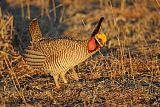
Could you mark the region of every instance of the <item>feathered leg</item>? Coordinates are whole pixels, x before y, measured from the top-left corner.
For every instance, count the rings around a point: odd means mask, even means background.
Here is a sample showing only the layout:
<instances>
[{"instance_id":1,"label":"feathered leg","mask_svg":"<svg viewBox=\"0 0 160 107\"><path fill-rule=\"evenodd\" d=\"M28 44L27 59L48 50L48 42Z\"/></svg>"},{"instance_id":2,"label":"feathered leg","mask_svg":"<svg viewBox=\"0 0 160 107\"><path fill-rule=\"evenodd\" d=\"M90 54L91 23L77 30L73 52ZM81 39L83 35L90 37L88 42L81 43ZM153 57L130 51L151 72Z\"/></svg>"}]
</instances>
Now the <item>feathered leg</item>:
<instances>
[{"instance_id":1,"label":"feathered leg","mask_svg":"<svg viewBox=\"0 0 160 107\"><path fill-rule=\"evenodd\" d=\"M60 89L60 86L58 82L59 76L60 75L54 75L53 77L56 85L58 89L59 87Z\"/></svg>"},{"instance_id":2,"label":"feathered leg","mask_svg":"<svg viewBox=\"0 0 160 107\"><path fill-rule=\"evenodd\" d=\"M74 68L75 67L71 68L72 72L72 77L76 80L78 81L79 79L78 75L75 70Z\"/></svg>"},{"instance_id":3,"label":"feathered leg","mask_svg":"<svg viewBox=\"0 0 160 107\"><path fill-rule=\"evenodd\" d=\"M64 83L68 83L66 77L65 76L66 72L63 72L60 74L62 79Z\"/></svg>"}]
</instances>

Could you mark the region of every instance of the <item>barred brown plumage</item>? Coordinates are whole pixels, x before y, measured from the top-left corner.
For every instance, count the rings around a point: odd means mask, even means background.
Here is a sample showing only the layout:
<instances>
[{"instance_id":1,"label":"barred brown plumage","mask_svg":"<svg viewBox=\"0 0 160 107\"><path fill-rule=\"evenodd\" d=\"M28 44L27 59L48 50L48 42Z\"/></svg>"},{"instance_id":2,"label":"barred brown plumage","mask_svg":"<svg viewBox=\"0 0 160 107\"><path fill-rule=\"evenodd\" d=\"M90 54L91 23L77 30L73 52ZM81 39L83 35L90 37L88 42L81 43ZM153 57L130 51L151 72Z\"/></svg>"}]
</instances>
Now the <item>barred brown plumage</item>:
<instances>
[{"instance_id":1,"label":"barred brown plumage","mask_svg":"<svg viewBox=\"0 0 160 107\"><path fill-rule=\"evenodd\" d=\"M41 69L49 72L53 77L55 81L56 86L59 88L60 88L58 81L60 75L65 84L67 81L65 77L65 75L69 69L70 69L82 62L98 51L100 48L101 47L105 45L106 41L106 36L102 33L99 31L101 24L104 18L102 17L99 22L90 39L88 40L76 40L69 38L61 38L53 39L43 38L38 23L37 19L34 19L31 23L29 29L31 34L32 40L32 45L27 49L26 49L24 54L23 55L26 62L34 69Z\"/></svg>"}]
</instances>

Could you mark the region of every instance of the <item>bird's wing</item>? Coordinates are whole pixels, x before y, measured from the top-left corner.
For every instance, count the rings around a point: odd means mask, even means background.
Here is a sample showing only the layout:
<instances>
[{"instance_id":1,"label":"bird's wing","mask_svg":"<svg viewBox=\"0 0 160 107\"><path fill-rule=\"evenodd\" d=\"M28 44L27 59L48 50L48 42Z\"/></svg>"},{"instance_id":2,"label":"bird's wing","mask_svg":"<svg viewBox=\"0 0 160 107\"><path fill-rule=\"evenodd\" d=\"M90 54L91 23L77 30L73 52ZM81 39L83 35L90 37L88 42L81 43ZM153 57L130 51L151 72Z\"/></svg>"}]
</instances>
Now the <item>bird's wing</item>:
<instances>
[{"instance_id":1,"label":"bird's wing","mask_svg":"<svg viewBox=\"0 0 160 107\"><path fill-rule=\"evenodd\" d=\"M38 68L42 67L46 60L46 56L42 53L38 51L27 49L26 49L24 54L23 55L24 59L27 63L29 65L34 68Z\"/></svg>"}]
</instances>

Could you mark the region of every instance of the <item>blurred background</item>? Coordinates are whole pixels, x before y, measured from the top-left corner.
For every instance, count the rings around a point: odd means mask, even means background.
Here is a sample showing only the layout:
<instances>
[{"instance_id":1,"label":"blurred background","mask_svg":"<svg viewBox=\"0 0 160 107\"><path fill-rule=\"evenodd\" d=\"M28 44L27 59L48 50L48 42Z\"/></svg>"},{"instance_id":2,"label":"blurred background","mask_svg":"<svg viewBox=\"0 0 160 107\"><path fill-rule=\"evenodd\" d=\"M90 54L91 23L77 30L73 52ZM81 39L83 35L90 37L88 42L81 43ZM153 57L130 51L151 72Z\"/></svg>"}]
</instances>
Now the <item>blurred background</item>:
<instances>
[{"instance_id":1,"label":"blurred background","mask_svg":"<svg viewBox=\"0 0 160 107\"><path fill-rule=\"evenodd\" d=\"M160 103L160 94L159 90L160 86L160 71L159 73L160 57L160 0L1 0L0 3L0 85L0 104L4 106L41 106L59 106L92 107L97 106L101 107L118 106L153 106L158 107ZM92 57L76 67L76 72L77 70L80 77L80 82L75 82L71 76L70 72L67 77L72 81L68 84L61 83L62 88L60 90L56 90L54 82L51 76L41 71L33 71L26 65L19 53L30 44L31 38L28 30L28 26L32 19L37 17L44 37L52 38L68 36L77 39L84 40L89 38L96 24L101 16L105 16L105 20L102 24L102 31L106 34L108 39L107 46L108 46L107 50L102 50L102 54L100 53L96 56Z\"/></svg>"}]
</instances>

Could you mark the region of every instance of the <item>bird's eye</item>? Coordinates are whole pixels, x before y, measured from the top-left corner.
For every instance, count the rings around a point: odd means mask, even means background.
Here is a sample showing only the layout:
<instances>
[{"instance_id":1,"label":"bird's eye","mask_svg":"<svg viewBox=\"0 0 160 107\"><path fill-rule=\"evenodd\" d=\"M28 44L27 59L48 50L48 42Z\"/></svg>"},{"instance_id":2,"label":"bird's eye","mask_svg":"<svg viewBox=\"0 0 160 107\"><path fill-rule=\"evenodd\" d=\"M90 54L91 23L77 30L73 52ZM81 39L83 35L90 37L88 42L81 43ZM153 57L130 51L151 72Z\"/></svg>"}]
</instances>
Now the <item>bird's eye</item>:
<instances>
[{"instance_id":1,"label":"bird's eye","mask_svg":"<svg viewBox=\"0 0 160 107\"><path fill-rule=\"evenodd\" d=\"M99 39L97 40L100 42L103 40Z\"/></svg>"}]
</instances>

